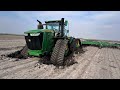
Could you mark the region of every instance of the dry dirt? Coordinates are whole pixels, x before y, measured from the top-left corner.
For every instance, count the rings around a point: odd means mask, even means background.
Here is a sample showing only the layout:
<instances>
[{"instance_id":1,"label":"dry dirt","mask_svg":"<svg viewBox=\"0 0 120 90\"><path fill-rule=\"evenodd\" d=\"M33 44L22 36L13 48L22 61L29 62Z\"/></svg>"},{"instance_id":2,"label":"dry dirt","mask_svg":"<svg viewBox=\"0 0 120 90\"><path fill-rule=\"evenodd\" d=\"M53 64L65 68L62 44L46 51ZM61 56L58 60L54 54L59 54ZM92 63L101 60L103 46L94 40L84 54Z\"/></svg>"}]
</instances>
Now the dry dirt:
<instances>
[{"instance_id":1,"label":"dry dirt","mask_svg":"<svg viewBox=\"0 0 120 90\"><path fill-rule=\"evenodd\" d=\"M40 58L36 58L22 59L18 61L14 61L17 59L10 58L3 56L1 56L3 54L8 54L12 52L16 51L22 48L25 44L24 38L22 37L18 38L16 35L17 38L11 38L9 37L8 39L0 37L0 74L0 79L120 79L120 50L118 49L104 48L100 49L96 47L90 47L92 46L86 47L84 48L85 52L86 53L76 54L75 55L75 59L78 63L72 65L63 69L58 69L54 67L56 66L43 64L39 65L37 61L41 59Z\"/></svg>"}]
</instances>

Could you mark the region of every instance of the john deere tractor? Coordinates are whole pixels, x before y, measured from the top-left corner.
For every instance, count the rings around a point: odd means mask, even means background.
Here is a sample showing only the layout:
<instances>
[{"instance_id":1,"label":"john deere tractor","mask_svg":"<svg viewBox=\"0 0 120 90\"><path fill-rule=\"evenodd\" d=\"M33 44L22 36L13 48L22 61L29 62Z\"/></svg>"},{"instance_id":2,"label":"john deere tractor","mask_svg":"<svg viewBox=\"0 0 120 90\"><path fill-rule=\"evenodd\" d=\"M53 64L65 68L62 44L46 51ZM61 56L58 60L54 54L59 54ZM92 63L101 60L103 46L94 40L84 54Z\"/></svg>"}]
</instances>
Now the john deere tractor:
<instances>
[{"instance_id":1,"label":"john deere tractor","mask_svg":"<svg viewBox=\"0 0 120 90\"><path fill-rule=\"evenodd\" d=\"M78 48L82 48L81 42L80 39L76 39L73 37L69 37L68 22L66 19L65 21L63 17L61 20L45 21L45 24L42 24L38 19L37 21L39 22L38 26L36 30L31 30L23 33L25 34L26 46L19 52L20 54L15 56L19 57L17 58L22 57L35 56L39 57L39 56L41 57L49 55L51 56L50 61L51 61L53 65L59 65L59 66L63 65L64 61L64 57L68 56L71 53L78 49Z\"/></svg>"}]
</instances>

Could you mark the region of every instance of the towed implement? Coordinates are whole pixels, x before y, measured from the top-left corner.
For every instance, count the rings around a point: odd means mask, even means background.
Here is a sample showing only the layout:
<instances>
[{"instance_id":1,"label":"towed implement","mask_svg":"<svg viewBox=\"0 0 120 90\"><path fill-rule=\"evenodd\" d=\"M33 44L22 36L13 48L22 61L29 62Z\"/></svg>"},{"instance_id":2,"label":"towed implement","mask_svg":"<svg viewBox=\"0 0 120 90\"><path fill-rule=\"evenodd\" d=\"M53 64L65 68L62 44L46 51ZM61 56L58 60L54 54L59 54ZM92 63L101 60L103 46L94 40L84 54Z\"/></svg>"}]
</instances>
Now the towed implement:
<instances>
[{"instance_id":1,"label":"towed implement","mask_svg":"<svg viewBox=\"0 0 120 90\"><path fill-rule=\"evenodd\" d=\"M67 19L66 22L63 17L61 20L45 21L45 24L43 24L38 20L37 20L39 23L37 29L33 30L30 30L26 32L24 32L25 36L25 38L26 44L22 50L18 51L15 53L10 54L7 56L14 56L16 58L25 58L33 56L39 57L50 56L50 62L54 65L58 66L62 66L64 63L65 62L64 57L68 56L79 48L82 50L82 45L80 39L75 39L77 38L71 37L69 35L68 23Z\"/></svg>"},{"instance_id":2,"label":"towed implement","mask_svg":"<svg viewBox=\"0 0 120 90\"><path fill-rule=\"evenodd\" d=\"M83 46L95 46L101 48L107 47L110 48L120 48L120 43L115 43L106 41L102 41L98 40L100 41L92 40L85 40L81 42Z\"/></svg>"}]
</instances>

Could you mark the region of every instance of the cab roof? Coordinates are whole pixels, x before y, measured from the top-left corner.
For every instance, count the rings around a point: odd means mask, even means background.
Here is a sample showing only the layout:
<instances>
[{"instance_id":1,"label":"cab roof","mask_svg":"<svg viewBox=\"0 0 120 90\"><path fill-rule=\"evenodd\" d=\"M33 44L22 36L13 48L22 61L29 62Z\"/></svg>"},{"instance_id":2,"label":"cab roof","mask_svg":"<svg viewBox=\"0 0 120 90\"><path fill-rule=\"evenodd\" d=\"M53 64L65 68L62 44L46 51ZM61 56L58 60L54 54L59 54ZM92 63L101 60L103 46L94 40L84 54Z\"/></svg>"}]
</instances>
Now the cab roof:
<instances>
[{"instance_id":1,"label":"cab roof","mask_svg":"<svg viewBox=\"0 0 120 90\"><path fill-rule=\"evenodd\" d=\"M45 23L50 23L61 22L61 20L53 20L49 21L45 21Z\"/></svg>"}]
</instances>

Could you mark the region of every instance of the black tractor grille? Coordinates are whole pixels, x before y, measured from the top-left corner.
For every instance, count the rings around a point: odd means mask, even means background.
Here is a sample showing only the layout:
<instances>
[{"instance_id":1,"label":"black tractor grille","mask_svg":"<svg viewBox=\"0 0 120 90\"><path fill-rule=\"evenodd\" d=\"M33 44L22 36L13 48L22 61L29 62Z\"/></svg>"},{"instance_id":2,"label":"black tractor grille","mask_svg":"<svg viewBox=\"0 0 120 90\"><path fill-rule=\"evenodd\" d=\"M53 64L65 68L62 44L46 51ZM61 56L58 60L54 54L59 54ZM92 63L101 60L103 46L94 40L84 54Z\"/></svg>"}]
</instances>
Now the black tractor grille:
<instances>
[{"instance_id":1,"label":"black tractor grille","mask_svg":"<svg viewBox=\"0 0 120 90\"><path fill-rule=\"evenodd\" d=\"M41 32L39 36L25 36L25 38L28 48L32 50L38 50L42 49L43 36L43 32L42 34Z\"/></svg>"}]
</instances>

